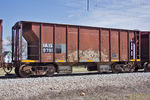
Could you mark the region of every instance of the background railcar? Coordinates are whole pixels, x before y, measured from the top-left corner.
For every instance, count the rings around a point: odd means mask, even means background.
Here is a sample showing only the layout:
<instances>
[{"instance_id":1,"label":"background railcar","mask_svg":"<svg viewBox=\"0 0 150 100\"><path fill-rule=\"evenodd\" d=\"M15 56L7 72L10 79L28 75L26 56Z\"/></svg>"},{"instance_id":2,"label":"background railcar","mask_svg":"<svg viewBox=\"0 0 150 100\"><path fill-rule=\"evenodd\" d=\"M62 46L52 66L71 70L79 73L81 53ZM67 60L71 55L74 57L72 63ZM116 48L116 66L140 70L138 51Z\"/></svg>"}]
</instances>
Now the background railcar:
<instances>
[{"instance_id":1,"label":"background railcar","mask_svg":"<svg viewBox=\"0 0 150 100\"><path fill-rule=\"evenodd\" d=\"M141 31L141 63L144 68L145 71L150 71L150 63L149 65L150 61L150 32L143 31L142 33Z\"/></svg>"},{"instance_id":2,"label":"background railcar","mask_svg":"<svg viewBox=\"0 0 150 100\"><path fill-rule=\"evenodd\" d=\"M27 77L31 75L43 75L52 76L55 71L60 72L71 73L72 69L71 65L72 66L81 65L85 65L89 71L97 70L100 72L106 72L110 71L117 72L131 72L136 71L140 68L142 68L141 63L143 59L143 66L145 62L143 55L143 44L141 45L144 41L143 40L143 33L137 30L114 29L110 28L95 27L85 26L74 25L60 24L48 23L32 22L22 21L15 24L12 29L12 59L15 64L16 70L16 74L22 77ZM23 56L24 52L23 51L27 51L26 57L24 60ZM25 42L27 45L27 49L25 50L23 48ZM142 33L142 38L141 37Z\"/></svg>"},{"instance_id":3,"label":"background railcar","mask_svg":"<svg viewBox=\"0 0 150 100\"><path fill-rule=\"evenodd\" d=\"M141 57L142 61L150 61L150 51L149 53L150 49L150 32L141 32L141 51L142 49L141 54L142 52Z\"/></svg>"}]
</instances>

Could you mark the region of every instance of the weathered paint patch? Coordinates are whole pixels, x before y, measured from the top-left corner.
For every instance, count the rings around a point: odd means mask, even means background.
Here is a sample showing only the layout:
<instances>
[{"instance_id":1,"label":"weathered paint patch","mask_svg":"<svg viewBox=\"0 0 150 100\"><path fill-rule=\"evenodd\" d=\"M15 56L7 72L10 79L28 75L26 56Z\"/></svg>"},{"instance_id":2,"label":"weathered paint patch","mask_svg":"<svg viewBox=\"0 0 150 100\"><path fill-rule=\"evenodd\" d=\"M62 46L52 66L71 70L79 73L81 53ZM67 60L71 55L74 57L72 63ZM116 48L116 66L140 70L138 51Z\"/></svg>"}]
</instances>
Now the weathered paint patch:
<instances>
[{"instance_id":1,"label":"weathered paint patch","mask_svg":"<svg viewBox=\"0 0 150 100\"><path fill-rule=\"evenodd\" d=\"M110 61L109 60L109 56L106 51L105 49L103 53L101 50L101 61L106 62Z\"/></svg>"},{"instance_id":2,"label":"weathered paint patch","mask_svg":"<svg viewBox=\"0 0 150 100\"><path fill-rule=\"evenodd\" d=\"M99 62L99 52L95 52L94 50L85 50L83 51L79 50L79 53L80 62ZM69 53L68 56L68 62L77 62L78 60L78 52L76 51ZM106 53L101 52L101 58L102 62L108 62L109 60L109 55L104 54ZM117 60L113 59L113 61L116 60L114 61L119 61Z\"/></svg>"},{"instance_id":3,"label":"weathered paint patch","mask_svg":"<svg viewBox=\"0 0 150 100\"><path fill-rule=\"evenodd\" d=\"M70 53L69 52L68 58L68 62L76 62L78 59L77 54L78 56L77 51L75 51Z\"/></svg>"},{"instance_id":4,"label":"weathered paint patch","mask_svg":"<svg viewBox=\"0 0 150 100\"><path fill-rule=\"evenodd\" d=\"M83 61L89 62L88 61L98 62L99 60L99 52L97 52L93 50L87 50L81 51L80 49L79 54L81 63Z\"/></svg>"}]
</instances>

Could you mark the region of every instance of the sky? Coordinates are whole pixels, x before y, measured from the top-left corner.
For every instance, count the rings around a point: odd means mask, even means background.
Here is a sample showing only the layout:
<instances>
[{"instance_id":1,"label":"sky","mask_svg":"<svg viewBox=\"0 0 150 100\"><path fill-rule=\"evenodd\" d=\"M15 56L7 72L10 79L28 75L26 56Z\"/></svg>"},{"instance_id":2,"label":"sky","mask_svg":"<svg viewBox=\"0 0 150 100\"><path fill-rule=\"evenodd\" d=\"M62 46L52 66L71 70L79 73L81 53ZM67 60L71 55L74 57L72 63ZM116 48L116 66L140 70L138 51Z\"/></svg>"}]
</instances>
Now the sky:
<instances>
[{"instance_id":1,"label":"sky","mask_svg":"<svg viewBox=\"0 0 150 100\"><path fill-rule=\"evenodd\" d=\"M3 19L3 39L5 44L6 42L6 38L10 36L11 36L11 29L14 24L18 21L30 21L47 22L52 23L71 24L79 25L96 26L112 28L133 29L143 30L146 31L150 31L150 0L89 0L90 2L90 7L88 12L87 9L87 0L0 0L0 19Z\"/></svg>"}]
</instances>

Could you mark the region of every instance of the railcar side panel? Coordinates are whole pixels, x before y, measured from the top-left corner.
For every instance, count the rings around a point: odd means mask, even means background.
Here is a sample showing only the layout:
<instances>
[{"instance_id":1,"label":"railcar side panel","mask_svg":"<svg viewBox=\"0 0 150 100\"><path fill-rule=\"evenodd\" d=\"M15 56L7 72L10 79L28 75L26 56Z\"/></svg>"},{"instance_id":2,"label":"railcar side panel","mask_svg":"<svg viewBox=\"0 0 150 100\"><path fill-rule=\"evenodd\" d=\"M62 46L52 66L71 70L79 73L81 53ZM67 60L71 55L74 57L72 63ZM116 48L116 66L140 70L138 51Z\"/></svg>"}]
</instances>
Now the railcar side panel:
<instances>
[{"instance_id":1,"label":"railcar side panel","mask_svg":"<svg viewBox=\"0 0 150 100\"><path fill-rule=\"evenodd\" d=\"M128 61L128 48L127 45L128 47L127 42L128 44L127 39L127 32L125 31L121 31L120 34L120 61Z\"/></svg>"},{"instance_id":2,"label":"railcar side panel","mask_svg":"<svg viewBox=\"0 0 150 100\"><path fill-rule=\"evenodd\" d=\"M111 35L110 33L111 37L111 61L119 61L119 43L117 42L119 42L118 38L119 40L118 36L119 38L119 32L116 30L111 30Z\"/></svg>"},{"instance_id":3,"label":"railcar side panel","mask_svg":"<svg viewBox=\"0 0 150 100\"><path fill-rule=\"evenodd\" d=\"M67 27L67 61L70 62L78 62L78 31L79 31L78 27L68 26Z\"/></svg>"},{"instance_id":4,"label":"railcar side panel","mask_svg":"<svg viewBox=\"0 0 150 100\"><path fill-rule=\"evenodd\" d=\"M53 26L52 25L44 24L43 23L43 27L42 31L43 31L41 35L41 61L44 62L53 62Z\"/></svg>"},{"instance_id":5,"label":"railcar side panel","mask_svg":"<svg viewBox=\"0 0 150 100\"><path fill-rule=\"evenodd\" d=\"M43 24L32 23L32 31L33 31L35 36L39 39L40 39L41 32L41 28Z\"/></svg>"},{"instance_id":6,"label":"railcar side panel","mask_svg":"<svg viewBox=\"0 0 150 100\"><path fill-rule=\"evenodd\" d=\"M82 27L80 28L79 37L79 56L80 62L99 62L99 30L94 28L90 28Z\"/></svg>"},{"instance_id":7,"label":"railcar side panel","mask_svg":"<svg viewBox=\"0 0 150 100\"><path fill-rule=\"evenodd\" d=\"M109 62L109 30L103 29L101 31L101 61L104 62Z\"/></svg>"},{"instance_id":8,"label":"railcar side panel","mask_svg":"<svg viewBox=\"0 0 150 100\"><path fill-rule=\"evenodd\" d=\"M54 45L55 49L55 61L58 62L66 62L66 26L64 25L65 26L61 25L56 25L55 28L55 47Z\"/></svg>"},{"instance_id":9,"label":"railcar side panel","mask_svg":"<svg viewBox=\"0 0 150 100\"><path fill-rule=\"evenodd\" d=\"M149 52L150 48L150 42L149 44L150 40L150 33L148 32L141 32L141 60L144 61L149 61L150 57L150 50Z\"/></svg>"}]
</instances>

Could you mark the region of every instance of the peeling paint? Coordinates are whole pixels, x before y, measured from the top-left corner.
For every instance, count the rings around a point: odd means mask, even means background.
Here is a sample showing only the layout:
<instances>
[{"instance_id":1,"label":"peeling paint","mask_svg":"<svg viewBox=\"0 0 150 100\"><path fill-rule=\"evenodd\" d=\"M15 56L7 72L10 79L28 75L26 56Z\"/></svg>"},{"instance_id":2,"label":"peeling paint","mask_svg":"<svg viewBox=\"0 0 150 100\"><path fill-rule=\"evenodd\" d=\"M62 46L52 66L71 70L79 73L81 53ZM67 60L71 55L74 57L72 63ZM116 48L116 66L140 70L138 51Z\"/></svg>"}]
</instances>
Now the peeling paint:
<instances>
[{"instance_id":1,"label":"peeling paint","mask_svg":"<svg viewBox=\"0 0 150 100\"><path fill-rule=\"evenodd\" d=\"M107 62L108 60L109 62L109 55L107 51L109 50L104 49L106 50L101 51L101 61Z\"/></svg>"},{"instance_id":2,"label":"peeling paint","mask_svg":"<svg viewBox=\"0 0 150 100\"><path fill-rule=\"evenodd\" d=\"M97 52L93 50L87 50L81 51L80 49L79 53L80 57L80 61L89 61L87 60L99 61L99 52L97 50Z\"/></svg>"},{"instance_id":3,"label":"peeling paint","mask_svg":"<svg viewBox=\"0 0 150 100\"><path fill-rule=\"evenodd\" d=\"M78 60L78 58L77 54L78 56L77 51L75 51L70 53L69 52L68 58L68 62L74 62Z\"/></svg>"},{"instance_id":4,"label":"peeling paint","mask_svg":"<svg viewBox=\"0 0 150 100\"><path fill-rule=\"evenodd\" d=\"M79 54L80 62L88 62L88 60L93 60L95 62L99 62L99 51L95 52L97 51L91 50L87 49L89 50L86 50L82 51L84 50L79 50ZM78 61L78 52L76 51L69 53L68 58L68 62L73 62ZM101 52L101 60L105 62L109 61L109 56L105 53Z\"/></svg>"}]
</instances>

